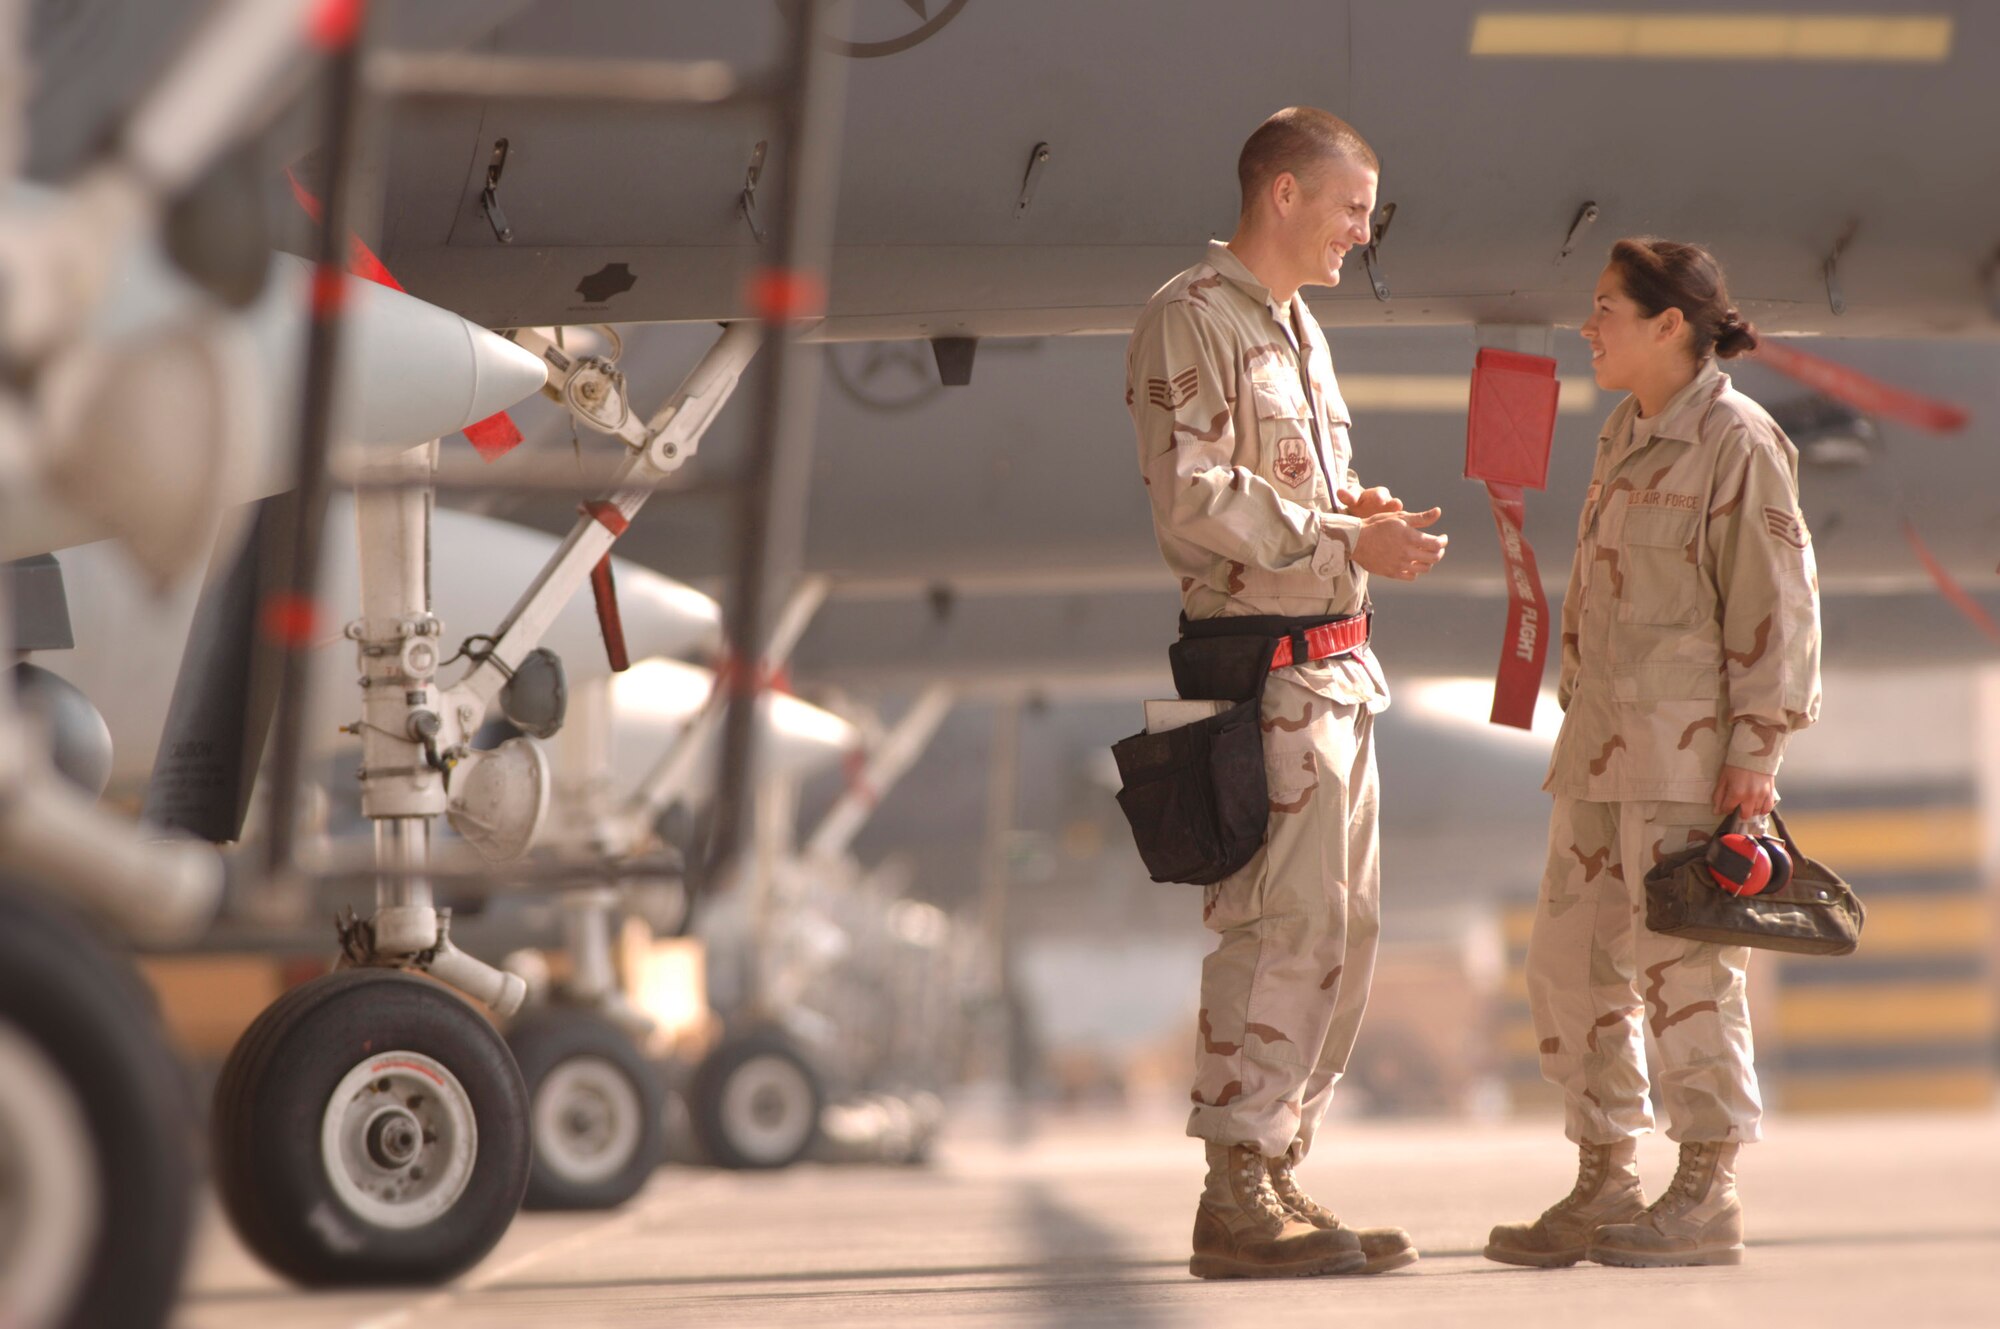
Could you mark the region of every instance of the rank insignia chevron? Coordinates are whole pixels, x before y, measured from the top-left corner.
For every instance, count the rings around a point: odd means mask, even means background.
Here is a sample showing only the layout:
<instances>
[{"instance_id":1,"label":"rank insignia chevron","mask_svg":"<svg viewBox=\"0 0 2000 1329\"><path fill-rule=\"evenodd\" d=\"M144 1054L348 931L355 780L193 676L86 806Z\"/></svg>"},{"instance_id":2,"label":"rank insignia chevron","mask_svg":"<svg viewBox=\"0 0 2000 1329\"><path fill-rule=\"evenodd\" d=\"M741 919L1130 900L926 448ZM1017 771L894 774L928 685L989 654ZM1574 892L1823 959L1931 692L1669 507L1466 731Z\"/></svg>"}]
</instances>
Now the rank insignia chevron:
<instances>
[{"instance_id":1,"label":"rank insignia chevron","mask_svg":"<svg viewBox=\"0 0 2000 1329\"><path fill-rule=\"evenodd\" d=\"M1198 386L1198 370L1191 366L1169 380L1158 378L1148 378L1148 397L1152 404L1169 412L1176 411L1195 396Z\"/></svg>"}]
</instances>

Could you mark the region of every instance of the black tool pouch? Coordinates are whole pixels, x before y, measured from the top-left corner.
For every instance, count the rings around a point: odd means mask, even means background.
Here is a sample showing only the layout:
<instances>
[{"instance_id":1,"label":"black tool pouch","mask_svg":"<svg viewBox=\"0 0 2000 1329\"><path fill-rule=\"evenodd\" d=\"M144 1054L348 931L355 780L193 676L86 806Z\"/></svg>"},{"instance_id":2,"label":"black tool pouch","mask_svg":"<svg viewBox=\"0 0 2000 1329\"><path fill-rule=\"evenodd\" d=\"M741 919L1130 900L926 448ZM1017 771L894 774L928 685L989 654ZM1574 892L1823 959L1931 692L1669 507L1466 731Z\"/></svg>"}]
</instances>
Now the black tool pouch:
<instances>
[{"instance_id":1,"label":"black tool pouch","mask_svg":"<svg viewBox=\"0 0 2000 1329\"><path fill-rule=\"evenodd\" d=\"M1184 699L1203 699L1242 702L1260 698L1276 643L1264 637L1220 636L1216 637L1184 637L1169 647L1168 655L1177 694Z\"/></svg>"},{"instance_id":2,"label":"black tool pouch","mask_svg":"<svg viewBox=\"0 0 2000 1329\"><path fill-rule=\"evenodd\" d=\"M1236 704L1208 719L1156 733L1138 733L1112 745L1123 785L1117 797L1152 880L1209 886L1245 866L1264 842L1269 814L1260 718L1262 690L1277 643L1270 637L1235 636L1180 640L1170 651L1177 689L1184 698L1231 701Z\"/></svg>"},{"instance_id":3,"label":"black tool pouch","mask_svg":"<svg viewBox=\"0 0 2000 1329\"><path fill-rule=\"evenodd\" d=\"M1193 620L1181 615L1179 639L1169 649L1169 661L1178 694L1185 699L1247 700L1260 697L1280 638L1291 640L1293 661L1308 660L1307 630L1352 620L1340 616L1299 618L1271 615L1233 616Z\"/></svg>"}]
</instances>

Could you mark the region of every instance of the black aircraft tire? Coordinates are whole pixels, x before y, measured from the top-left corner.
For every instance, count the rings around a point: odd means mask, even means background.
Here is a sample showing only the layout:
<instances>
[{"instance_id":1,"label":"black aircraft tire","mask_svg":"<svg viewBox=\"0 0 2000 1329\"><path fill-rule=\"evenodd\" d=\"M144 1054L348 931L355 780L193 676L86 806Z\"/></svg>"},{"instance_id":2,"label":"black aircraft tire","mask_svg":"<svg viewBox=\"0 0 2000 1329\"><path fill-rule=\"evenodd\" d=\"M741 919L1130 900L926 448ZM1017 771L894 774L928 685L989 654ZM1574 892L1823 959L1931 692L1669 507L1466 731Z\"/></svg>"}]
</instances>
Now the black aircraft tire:
<instances>
[{"instance_id":1,"label":"black aircraft tire","mask_svg":"<svg viewBox=\"0 0 2000 1329\"><path fill-rule=\"evenodd\" d=\"M233 1049L217 1086L211 1136L221 1200L241 1240L274 1270L306 1286L440 1283L470 1268L489 1252L511 1224L526 1185L529 1157L526 1093L511 1054L494 1028L461 998L435 983L395 971L360 969L334 972L293 989L264 1012Z\"/></svg>"},{"instance_id":2,"label":"black aircraft tire","mask_svg":"<svg viewBox=\"0 0 2000 1329\"><path fill-rule=\"evenodd\" d=\"M150 994L130 964L56 909L9 889L0 891L0 1030L40 1056L82 1110L81 1142L97 1175L94 1223L81 1229L89 1248L70 1247L80 1271L52 1321L69 1329L115 1324L123 1329L152 1329L165 1323L181 1284L193 1221L198 1145L190 1088L184 1071L165 1043ZM26 1086L16 1080L7 1091L18 1095ZM50 1140L24 1142L47 1151Z\"/></svg>"},{"instance_id":3,"label":"black aircraft tire","mask_svg":"<svg viewBox=\"0 0 2000 1329\"><path fill-rule=\"evenodd\" d=\"M602 1210L617 1207L639 1191L660 1163L664 1149L664 1088L659 1074L625 1031L594 1011L557 1006L535 1010L516 1023L507 1036L528 1092L534 1157L523 1207L532 1210Z\"/></svg>"},{"instance_id":4,"label":"black aircraft tire","mask_svg":"<svg viewBox=\"0 0 2000 1329\"><path fill-rule=\"evenodd\" d=\"M698 1143L711 1163L727 1169L776 1169L790 1166L808 1153L819 1138L824 1092L819 1078L792 1039L779 1030L766 1027L724 1040L703 1062L694 1076L690 1096L691 1123Z\"/></svg>"}]
</instances>

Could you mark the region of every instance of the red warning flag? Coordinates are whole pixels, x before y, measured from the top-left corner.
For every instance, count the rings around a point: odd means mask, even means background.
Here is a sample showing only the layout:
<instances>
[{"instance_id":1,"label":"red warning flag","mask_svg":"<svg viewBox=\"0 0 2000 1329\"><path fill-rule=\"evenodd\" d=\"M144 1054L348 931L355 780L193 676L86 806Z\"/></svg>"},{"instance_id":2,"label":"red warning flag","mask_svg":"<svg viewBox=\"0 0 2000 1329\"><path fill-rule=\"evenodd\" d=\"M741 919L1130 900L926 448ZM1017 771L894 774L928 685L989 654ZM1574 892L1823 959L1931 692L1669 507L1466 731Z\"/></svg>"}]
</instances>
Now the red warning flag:
<instances>
[{"instance_id":1,"label":"red warning flag","mask_svg":"<svg viewBox=\"0 0 2000 1329\"><path fill-rule=\"evenodd\" d=\"M1768 340L1761 342L1754 358L1822 395L1844 403L1865 414L1893 420L1933 433L1957 432L1969 422L1969 412L1951 403L1928 398L1869 377L1847 366ZM1903 535L1943 597L1974 627L1991 639L2000 642L2000 626L1930 551L1913 522L1906 517L1902 524Z\"/></svg>"},{"instance_id":2,"label":"red warning flag","mask_svg":"<svg viewBox=\"0 0 2000 1329\"><path fill-rule=\"evenodd\" d=\"M1906 517L1902 524L1902 533L1942 596L1969 622L1991 640L2000 645L2000 626L1978 601L1973 598L1934 554L1920 536L1916 526Z\"/></svg>"},{"instance_id":3,"label":"red warning flag","mask_svg":"<svg viewBox=\"0 0 2000 1329\"><path fill-rule=\"evenodd\" d=\"M1490 723L1530 729L1544 671L1551 624L1549 607L1533 551L1525 535L1523 487L1545 488L1559 392L1554 359L1483 347L1475 359L1468 421L1465 477L1485 482L1507 569L1509 607L1505 640L1497 672Z\"/></svg>"},{"instance_id":4,"label":"red warning flag","mask_svg":"<svg viewBox=\"0 0 2000 1329\"><path fill-rule=\"evenodd\" d=\"M356 275L398 291L405 290L370 248L358 235L349 234L349 269ZM285 174L295 200L313 223L321 222L323 210L320 200L305 187L291 168L287 168Z\"/></svg>"},{"instance_id":5,"label":"red warning flag","mask_svg":"<svg viewBox=\"0 0 2000 1329\"><path fill-rule=\"evenodd\" d=\"M485 460L491 461L508 452L523 441L523 435L507 412L503 411L464 427L463 434Z\"/></svg>"},{"instance_id":6,"label":"red warning flag","mask_svg":"<svg viewBox=\"0 0 2000 1329\"><path fill-rule=\"evenodd\" d=\"M523 435L507 412L503 411L466 427L462 432L482 457L489 462L510 451L523 441ZM349 234L349 269L357 276L398 291L405 290L372 250L358 235ZM291 169L287 167L285 174L295 200L310 219L316 223L321 220L323 210L320 200L306 188Z\"/></svg>"},{"instance_id":7,"label":"red warning flag","mask_svg":"<svg viewBox=\"0 0 2000 1329\"><path fill-rule=\"evenodd\" d=\"M593 568L590 579L597 614L610 668L614 673L629 670L630 661L616 595L611 555L607 552Z\"/></svg>"},{"instance_id":8,"label":"red warning flag","mask_svg":"<svg viewBox=\"0 0 2000 1329\"><path fill-rule=\"evenodd\" d=\"M1918 395L1873 378L1847 366L1767 339L1761 342L1753 358L1829 398L1840 401L1868 415L1891 419L1931 432L1946 433L1961 430L1969 420L1968 412L1956 405Z\"/></svg>"}]
</instances>

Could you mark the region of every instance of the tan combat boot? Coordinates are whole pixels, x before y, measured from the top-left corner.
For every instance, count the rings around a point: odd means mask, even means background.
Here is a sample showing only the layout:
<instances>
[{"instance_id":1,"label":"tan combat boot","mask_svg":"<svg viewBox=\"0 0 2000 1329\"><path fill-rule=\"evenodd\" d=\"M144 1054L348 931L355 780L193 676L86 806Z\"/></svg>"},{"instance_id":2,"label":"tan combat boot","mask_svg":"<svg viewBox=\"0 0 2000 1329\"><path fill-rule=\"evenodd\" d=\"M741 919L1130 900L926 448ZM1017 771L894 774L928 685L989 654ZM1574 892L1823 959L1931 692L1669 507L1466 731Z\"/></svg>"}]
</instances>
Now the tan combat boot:
<instances>
[{"instance_id":1,"label":"tan combat boot","mask_svg":"<svg viewBox=\"0 0 2000 1329\"><path fill-rule=\"evenodd\" d=\"M1579 1174L1573 1191L1531 1223L1507 1223L1493 1227L1484 1253L1486 1258L1505 1263L1538 1267L1566 1267L1586 1257L1592 1232L1603 1224L1627 1224L1639 1218L1646 1209L1636 1165L1636 1140L1626 1139L1614 1144L1581 1144Z\"/></svg>"},{"instance_id":2,"label":"tan combat boot","mask_svg":"<svg viewBox=\"0 0 2000 1329\"><path fill-rule=\"evenodd\" d=\"M1268 1161L1268 1173L1273 1190L1280 1202L1292 1216L1321 1230L1343 1234L1362 1254L1366 1262L1357 1272L1364 1274L1375 1274L1403 1267L1416 1261L1419 1257L1407 1232L1398 1228L1351 1228L1344 1225L1332 1212L1305 1193L1297 1182L1294 1159L1289 1154Z\"/></svg>"},{"instance_id":3,"label":"tan combat boot","mask_svg":"<svg viewBox=\"0 0 2000 1329\"><path fill-rule=\"evenodd\" d=\"M1741 1264L1743 1251L1741 1206L1735 1189L1735 1162L1740 1145L1709 1142L1682 1142L1678 1167L1670 1188L1635 1220L1599 1227L1591 1236L1587 1258L1603 1264L1636 1267Z\"/></svg>"},{"instance_id":4,"label":"tan combat boot","mask_svg":"<svg viewBox=\"0 0 2000 1329\"><path fill-rule=\"evenodd\" d=\"M1350 1234L1322 1230L1292 1217L1272 1190L1264 1159L1254 1146L1224 1146L1212 1143L1207 1146L1209 1171L1195 1219L1190 1273L1201 1278L1247 1278L1306 1276L1358 1272L1367 1260Z\"/></svg>"}]
</instances>

